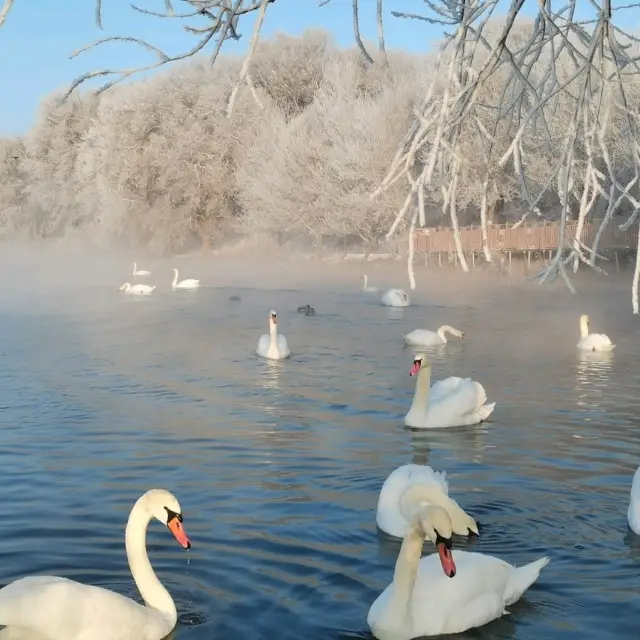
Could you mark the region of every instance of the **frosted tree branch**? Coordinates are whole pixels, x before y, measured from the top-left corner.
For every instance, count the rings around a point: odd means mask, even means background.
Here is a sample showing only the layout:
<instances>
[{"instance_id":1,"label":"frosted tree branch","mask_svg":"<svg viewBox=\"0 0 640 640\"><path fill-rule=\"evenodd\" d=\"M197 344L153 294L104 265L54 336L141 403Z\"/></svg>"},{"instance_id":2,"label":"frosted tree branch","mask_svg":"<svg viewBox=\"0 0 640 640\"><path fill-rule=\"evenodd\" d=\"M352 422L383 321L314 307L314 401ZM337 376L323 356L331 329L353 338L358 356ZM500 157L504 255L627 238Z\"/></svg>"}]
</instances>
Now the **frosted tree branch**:
<instances>
[{"instance_id":1,"label":"frosted tree branch","mask_svg":"<svg viewBox=\"0 0 640 640\"><path fill-rule=\"evenodd\" d=\"M0 10L0 26L2 26L6 19L14 4L14 0L5 0Z\"/></svg>"},{"instance_id":2,"label":"frosted tree branch","mask_svg":"<svg viewBox=\"0 0 640 640\"><path fill-rule=\"evenodd\" d=\"M637 106L640 96L628 78L640 74L640 40L617 25L627 8L638 9L640 2L614 8L610 0L591 0L581 20L576 20L577 0L568 0L561 6L540 0L535 18L521 16L524 0L512 0L499 29L493 16L498 10L499 0L424 0L424 13L391 12L396 17L442 25L449 31L440 49L439 70L384 179L371 195L377 197L404 176L409 176L407 197L386 236L393 235L406 216L410 223L416 214L415 193L421 188L418 209L424 208L424 197L443 202L443 210L449 214L456 249L463 271L468 269L461 246L457 216L470 208L479 214L486 260L491 260L487 229L491 210L502 199L520 198L525 212L514 226L523 225L528 215L542 207L556 207L560 241L553 258L537 276L540 283L561 277L573 291L566 267L572 262L574 273L582 263L595 269L601 235L614 216L628 215L619 228L629 228L639 218L640 131ZM587 223L595 217L599 201L607 205L591 247L586 247L581 237ZM473 172L480 189L470 191L463 176ZM635 312L640 265L637 261L633 287ZM568 220L577 219L576 237L568 237ZM418 211L420 225L424 217Z\"/></svg>"},{"instance_id":3,"label":"frosted tree branch","mask_svg":"<svg viewBox=\"0 0 640 640\"><path fill-rule=\"evenodd\" d=\"M243 81L247 79L249 68L259 40L260 33L266 13L267 6L270 0L261 0L260 7L251 40L249 50L243 62L240 73L238 82L231 93L227 109L227 117L230 118L232 114L238 92ZM248 83L251 88L253 86L249 77ZM256 96L255 90L252 90L254 97ZM259 100L257 105L262 106Z\"/></svg>"},{"instance_id":4,"label":"frosted tree branch","mask_svg":"<svg viewBox=\"0 0 640 640\"><path fill-rule=\"evenodd\" d=\"M95 93L100 94L117 84L135 75L154 70L167 64L189 58L203 51L212 40L216 43L211 56L211 64L215 62L224 41L230 38L238 39L242 36L236 31L239 18L255 11L260 11L259 25L261 25L267 5L276 0L181 0L189 9L182 13L175 13L171 0L163 0L164 10L155 11L130 5L134 11L156 18L181 21L185 30L198 38L194 46L187 51L171 55L164 52L147 41L131 36L116 36L104 38L73 53L70 57L74 58L82 53L109 42L128 42L143 48L154 55L156 61L145 66L123 69L104 69L86 73L75 79L61 99L66 100L76 88L90 80L111 77ZM99 28L103 27L103 0L96 0L95 17ZM248 64L242 75L244 81L248 70ZM6 0L9 8L13 0ZM184 23L188 20L195 20L195 23Z\"/></svg>"}]
</instances>

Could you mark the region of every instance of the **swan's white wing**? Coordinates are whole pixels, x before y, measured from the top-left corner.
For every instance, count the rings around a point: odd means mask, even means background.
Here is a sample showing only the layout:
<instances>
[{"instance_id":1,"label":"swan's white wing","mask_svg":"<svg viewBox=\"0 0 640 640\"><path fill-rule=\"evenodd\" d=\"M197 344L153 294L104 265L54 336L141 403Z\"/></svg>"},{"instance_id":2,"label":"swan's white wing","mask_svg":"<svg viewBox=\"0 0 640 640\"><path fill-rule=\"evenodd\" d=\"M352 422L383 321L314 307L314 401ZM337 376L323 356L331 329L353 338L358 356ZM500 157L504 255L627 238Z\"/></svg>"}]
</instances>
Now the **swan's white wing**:
<instances>
[{"instance_id":1,"label":"swan's white wing","mask_svg":"<svg viewBox=\"0 0 640 640\"><path fill-rule=\"evenodd\" d=\"M605 334L589 334L588 336L580 340L577 346L582 349L600 351L598 350L607 351L611 350L615 347L611 342L610 338Z\"/></svg>"},{"instance_id":2,"label":"swan's white wing","mask_svg":"<svg viewBox=\"0 0 640 640\"><path fill-rule=\"evenodd\" d=\"M428 409L428 423L457 425L472 424L464 421L472 418L484 404L487 399L486 392L481 384L468 378L451 377L437 382L431 388L431 392Z\"/></svg>"},{"instance_id":3,"label":"swan's white wing","mask_svg":"<svg viewBox=\"0 0 640 640\"><path fill-rule=\"evenodd\" d=\"M41 634L50 640L99 640L103 638L111 640L159 640L171 631L170 623L158 612L138 604L132 600L114 592L94 586L84 585L64 578L49 576L26 577L8 585L0 591L0 625L28 629Z\"/></svg>"},{"instance_id":4,"label":"swan's white wing","mask_svg":"<svg viewBox=\"0 0 640 640\"><path fill-rule=\"evenodd\" d=\"M537 578L541 570L548 562L548 558L542 558L530 564L517 568L493 556L456 550L453 555L457 571L453 579L444 575L438 555L434 554L421 559L418 574L412 596L411 608L413 615L410 620L389 608L393 584L388 587L372 605L368 618L369 626L384 629L385 633L374 633L381 640L402 638L407 640L424 636L459 633L471 628L481 626L506 614L505 606L516 601ZM399 627L404 620L405 627Z\"/></svg>"},{"instance_id":5,"label":"swan's white wing","mask_svg":"<svg viewBox=\"0 0 640 640\"><path fill-rule=\"evenodd\" d=\"M282 358L290 356L290 351L288 345L286 337L282 334L278 333L277 335L278 347L279 353Z\"/></svg>"},{"instance_id":6,"label":"swan's white wing","mask_svg":"<svg viewBox=\"0 0 640 640\"><path fill-rule=\"evenodd\" d=\"M442 344L443 342L437 333L429 330L423 330L419 329L408 333L405 337L405 342L410 345L423 346Z\"/></svg>"},{"instance_id":7,"label":"swan's white wing","mask_svg":"<svg viewBox=\"0 0 640 640\"><path fill-rule=\"evenodd\" d=\"M457 633L486 623L501 616L504 611L504 596L511 567L497 558L454 550L453 555L457 570L455 578L449 578L444 574L437 553L421 559L412 597L412 619L390 610L393 583L388 587L373 604L369 612L368 622L376 637L382 640L397 638L405 639L444 634Z\"/></svg>"},{"instance_id":8,"label":"swan's white wing","mask_svg":"<svg viewBox=\"0 0 640 640\"><path fill-rule=\"evenodd\" d=\"M431 629L431 633L436 632L449 634L462 632L470 628L481 626L503 615L505 604L504 598L513 566L497 558L481 554L462 551L454 551L453 556L457 571L454 578L445 577L438 555L434 554L421 559L413 597L415 628L415 636L419 636L430 630L433 621L438 620L442 627L438 630Z\"/></svg>"},{"instance_id":9,"label":"swan's white wing","mask_svg":"<svg viewBox=\"0 0 640 640\"><path fill-rule=\"evenodd\" d=\"M640 535L640 467L635 473L632 481L632 485L630 495L630 501L628 509L627 516L629 526L633 532Z\"/></svg>"},{"instance_id":10,"label":"swan's white wing","mask_svg":"<svg viewBox=\"0 0 640 640\"><path fill-rule=\"evenodd\" d=\"M257 348L257 353L262 356L266 357L269 347L270 338L269 334L264 334L260 337Z\"/></svg>"},{"instance_id":11,"label":"swan's white wing","mask_svg":"<svg viewBox=\"0 0 640 640\"><path fill-rule=\"evenodd\" d=\"M448 496L448 485L445 472L437 472L427 465L406 464L393 471L384 482L379 495L376 517L377 526L387 534L398 537L404 537L408 523L400 509L400 500L404 492L409 488L416 485L425 485L437 488Z\"/></svg>"}]
</instances>

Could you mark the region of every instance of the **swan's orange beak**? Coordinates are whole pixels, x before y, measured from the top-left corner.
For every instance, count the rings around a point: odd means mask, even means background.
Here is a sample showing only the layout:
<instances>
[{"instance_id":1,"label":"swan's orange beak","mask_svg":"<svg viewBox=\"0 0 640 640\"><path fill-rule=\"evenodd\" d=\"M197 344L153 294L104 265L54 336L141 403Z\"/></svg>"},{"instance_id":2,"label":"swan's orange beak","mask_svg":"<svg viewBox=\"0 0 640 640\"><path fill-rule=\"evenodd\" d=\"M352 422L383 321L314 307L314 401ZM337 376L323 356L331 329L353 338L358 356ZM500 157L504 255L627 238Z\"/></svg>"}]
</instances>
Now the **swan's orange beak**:
<instances>
[{"instance_id":1,"label":"swan's orange beak","mask_svg":"<svg viewBox=\"0 0 640 640\"><path fill-rule=\"evenodd\" d=\"M422 365L422 361L420 360L414 360L414 362L409 374L411 376L412 376L416 375L419 371Z\"/></svg>"},{"instance_id":2,"label":"swan's orange beak","mask_svg":"<svg viewBox=\"0 0 640 640\"><path fill-rule=\"evenodd\" d=\"M456 573L456 569L451 550L451 541L445 541L441 539L436 545L443 570L446 576L450 578L454 577Z\"/></svg>"},{"instance_id":3,"label":"swan's orange beak","mask_svg":"<svg viewBox=\"0 0 640 640\"><path fill-rule=\"evenodd\" d=\"M175 538L181 546L185 549L191 549L191 544L186 532L180 519L176 515L167 522L167 526Z\"/></svg>"}]
</instances>

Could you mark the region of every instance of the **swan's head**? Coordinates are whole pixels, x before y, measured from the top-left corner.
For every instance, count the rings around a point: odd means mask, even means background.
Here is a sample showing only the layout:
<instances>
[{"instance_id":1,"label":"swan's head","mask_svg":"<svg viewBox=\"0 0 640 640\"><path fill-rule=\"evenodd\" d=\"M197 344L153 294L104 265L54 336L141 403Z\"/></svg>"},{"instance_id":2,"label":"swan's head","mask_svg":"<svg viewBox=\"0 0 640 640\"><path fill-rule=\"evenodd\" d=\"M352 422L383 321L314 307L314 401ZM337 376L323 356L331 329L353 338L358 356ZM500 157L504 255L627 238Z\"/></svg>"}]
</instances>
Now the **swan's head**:
<instances>
[{"instance_id":1,"label":"swan's head","mask_svg":"<svg viewBox=\"0 0 640 640\"><path fill-rule=\"evenodd\" d=\"M588 324L589 322L589 316L586 314L582 314L580 318L580 323Z\"/></svg>"},{"instance_id":2,"label":"swan's head","mask_svg":"<svg viewBox=\"0 0 640 640\"><path fill-rule=\"evenodd\" d=\"M125 282L120 286L118 290L121 291L125 291L131 287L131 285L129 282Z\"/></svg>"},{"instance_id":3,"label":"swan's head","mask_svg":"<svg viewBox=\"0 0 640 640\"><path fill-rule=\"evenodd\" d=\"M174 275L175 274L179 273L178 272L178 269L177 268L173 268Z\"/></svg>"},{"instance_id":4,"label":"swan's head","mask_svg":"<svg viewBox=\"0 0 640 640\"><path fill-rule=\"evenodd\" d=\"M453 533L451 519L447 513L443 508L435 506L429 506L422 509L417 516L420 526L424 532L424 536L435 544L441 563L444 573L450 578L454 577L456 573L456 569L452 553L452 537Z\"/></svg>"},{"instance_id":5,"label":"swan's head","mask_svg":"<svg viewBox=\"0 0 640 640\"><path fill-rule=\"evenodd\" d=\"M410 376L417 375L422 368L430 368L430 363L428 359L426 354L416 354L414 357L413 365L410 371Z\"/></svg>"},{"instance_id":6,"label":"swan's head","mask_svg":"<svg viewBox=\"0 0 640 640\"><path fill-rule=\"evenodd\" d=\"M183 526L183 517L181 508L178 501L173 494L165 490L155 489L147 492L143 497L144 505L151 516L157 519L167 527L181 546L186 549L190 549L191 545L189 538Z\"/></svg>"},{"instance_id":7,"label":"swan's head","mask_svg":"<svg viewBox=\"0 0 640 640\"><path fill-rule=\"evenodd\" d=\"M274 324L275 326L277 323L277 314L275 310L271 310L269 313L269 317L270 323Z\"/></svg>"}]
</instances>

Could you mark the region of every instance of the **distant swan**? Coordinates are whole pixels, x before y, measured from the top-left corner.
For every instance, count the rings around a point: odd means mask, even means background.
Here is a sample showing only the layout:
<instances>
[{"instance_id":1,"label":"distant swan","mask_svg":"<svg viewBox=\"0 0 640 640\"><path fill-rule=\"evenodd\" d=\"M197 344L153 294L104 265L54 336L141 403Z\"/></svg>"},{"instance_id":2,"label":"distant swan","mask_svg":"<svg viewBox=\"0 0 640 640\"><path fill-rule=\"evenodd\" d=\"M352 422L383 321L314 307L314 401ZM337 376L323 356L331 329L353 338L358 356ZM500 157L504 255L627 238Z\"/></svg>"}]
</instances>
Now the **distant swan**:
<instances>
[{"instance_id":1,"label":"distant swan","mask_svg":"<svg viewBox=\"0 0 640 640\"><path fill-rule=\"evenodd\" d=\"M449 515L454 533L460 535L479 534L477 523L452 499L448 496L448 485L445 472L437 472L427 465L407 464L394 470L384 482L379 495L376 518L376 523L381 530L390 535L403 538L416 513L425 506L430 505L442 507Z\"/></svg>"},{"instance_id":2,"label":"distant swan","mask_svg":"<svg viewBox=\"0 0 640 640\"><path fill-rule=\"evenodd\" d=\"M263 334L258 341L257 354L263 357L273 360L278 360L288 358L290 353L286 337L284 335L277 332L277 315L276 311L272 310L269 315L269 321L270 325L269 334Z\"/></svg>"},{"instance_id":3,"label":"distant swan","mask_svg":"<svg viewBox=\"0 0 640 640\"><path fill-rule=\"evenodd\" d=\"M629 526L634 533L640 535L640 468L638 468L633 477L630 497L630 501L628 509L627 516Z\"/></svg>"},{"instance_id":4,"label":"distant swan","mask_svg":"<svg viewBox=\"0 0 640 640\"><path fill-rule=\"evenodd\" d=\"M19 579L0 590L0 624L8 627L0 633L0 637L48 640L72 639L111 640L160 640L168 635L176 625L177 613L174 601L155 575L148 558L145 539L149 522L154 518L166 525L181 546L188 550L191 544L183 526L182 511L176 498L166 490L150 490L140 497L131 510L125 532L125 543L129 568L144 602L144 606L114 591L55 576L36 576Z\"/></svg>"},{"instance_id":5,"label":"distant swan","mask_svg":"<svg viewBox=\"0 0 640 640\"><path fill-rule=\"evenodd\" d=\"M466 338L464 333L448 325L443 325L435 332L424 329L418 329L411 332L404 336L405 344L413 346L432 346L444 344L448 342L445 333L447 332L454 336L462 339Z\"/></svg>"},{"instance_id":6,"label":"distant swan","mask_svg":"<svg viewBox=\"0 0 640 640\"><path fill-rule=\"evenodd\" d=\"M406 307L410 305L410 298L404 290L400 289L390 289L385 291L381 299L382 304L386 306L399 307Z\"/></svg>"},{"instance_id":7,"label":"distant swan","mask_svg":"<svg viewBox=\"0 0 640 640\"><path fill-rule=\"evenodd\" d=\"M580 318L580 325L581 337L577 345L577 349L592 351L612 351L615 347L608 336L604 334L589 334L589 319L588 315L584 314Z\"/></svg>"},{"instance_id":8,"label":"distant swan","mask_svg":"<svg viewBox=\"0 0 640 640\"><path fill-rule=\"evenodd\" d=\"M178 281L179 274L178 269L173 268L174 278L172 284L173 289L191 289L200 287L200 281L196 279L186 279L179 282Z\"/></svg>"},{"instance_id":9,"label":"distant swan","mask_svg":"<svg viewBox=\"0 0 640 640\"><path fill-rule=\"evenodd\" d=\"M488 555L458 550L452 552L452 523L445 510L435 506L427 506L418 512L409 526L399 553L392 582L372 604L366 621L377 640L410 640L420 637L460 633L472 628L482 626L506 614L506 607L516 602L537 579L541 571L549 562L548 556L517 568L498 558ZM425 537L436 545L437 553L420 558Z\"/></svg>"},{"instance_id":10,"label":"distant swan","mask_svg":"<svg viewBox=\"0 0 640 640\"><path fill-rule=\"evenodd\" d=\"M379 291L378 287L372 286L368 286L368 277L366 274L362 276L363 284L362 292L376 293Z\"/></svg>"},{"instance_id":11,"label":"distant swan","mask_svg":"<svg viewBox=\"0 0 640 640\"><path fill-rule=\"evenodd\" d=\"M419 375L411 407L404 420L406 426L414 428L439 428L472 425L486 420L495 408L495 403L485 404L487 398L485 390L481 384L468 378L451 377L438 381L430 388L431 366L426 354L417 354L414 358L413 366L410 372L410 376Z\"/></svg>"},{"instance_id":12,"label":"distant swan","mask_svg":"<svg viewBox=\"0 0 640 640\"><path fill-rule=\"evenodd\" d=\"M132 286L129 282L125 282L119 289L119 291L124 291L124 293L136 295L150 295L154 290L157 287L144 284L136 284Z\"/></svg>"},{"instance_id":13,"label":"distant swan","mask_svg":"<svg viewBox=\"0 0 640 640\"><path fill-rule=\"evenodd\" d=\"M147 276L151 275L151 271L145 270L137 270L137 265L134 261L133 266L133 276Z\"/></svg>"}]
</instances>

